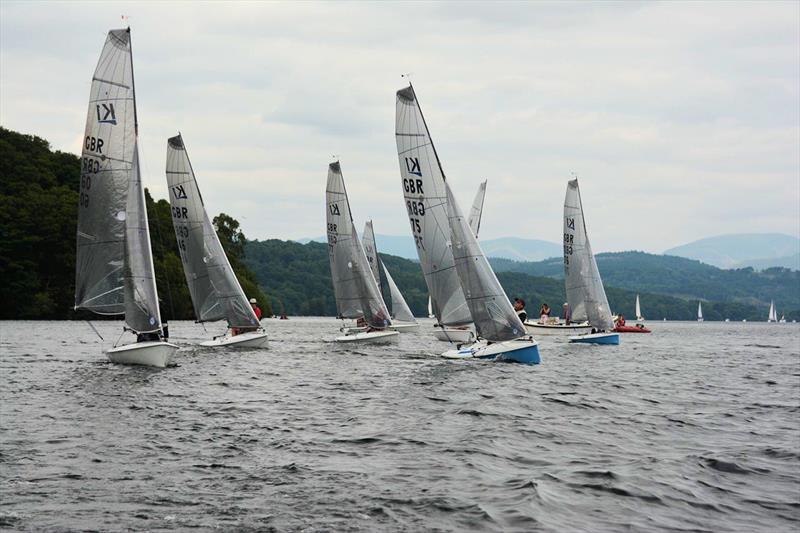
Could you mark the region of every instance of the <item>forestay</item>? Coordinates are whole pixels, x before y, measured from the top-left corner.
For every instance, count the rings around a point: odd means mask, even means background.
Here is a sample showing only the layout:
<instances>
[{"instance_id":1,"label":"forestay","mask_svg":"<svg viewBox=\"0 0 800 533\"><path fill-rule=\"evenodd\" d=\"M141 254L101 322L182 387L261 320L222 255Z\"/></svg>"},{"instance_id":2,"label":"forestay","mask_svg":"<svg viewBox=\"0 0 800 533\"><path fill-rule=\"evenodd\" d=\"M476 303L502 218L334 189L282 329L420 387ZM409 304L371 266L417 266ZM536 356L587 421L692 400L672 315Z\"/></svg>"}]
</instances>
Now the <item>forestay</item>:
<instances>
[{"instance_id":1,"label":"forestay","mask_svg":"<svg viewBox=\"0 0 800 533\"><path fill-rule=\"evenodd\" d=\"M391 324L388 311L373 277L365 254L354 226L339 162L329 164L326 194L327 231L332 278L339 316L343 318L355 318L363 316L369 325L376 328L383 328Z\"/></svg>"},{"instance_id":2,"label":"forestay","mask_svg":"<svg viewBox=\"0 0 800 533\"><path fill-rule=\"evenodd\" d=\"M563 233L565 286L573 322L588 321L591 326L603 330L609 330L614 327L611 313L598 268L588 238L580 193L577 178L568 182L564 206L564 229Z\"/></svg>"},{"instance_id":3,"label":"forestay","mask_svg":"<svg viewBox=\"0 0 800 533\"><path fill-rule=\"evenodd\" d=\"M478 190L474 199L470 212L468 223L476 239L478 238L480 225L482 217L482 213L486 192L487 180L484 180L479 186Z\"/></svg>"},{"instance_id":4,"label":"forestay","mask_svg":"<svg viewBox=\"0 0 800 533\"><path fill-rule=\"evenodd\" d=\"M181 134L168 139L166 171L173 223L182 262L197 321L202 322L226 319L229 327L241 328L257 326L259 322L234 273L206 210Z\"/></svg>"},{"instance_id":5,"label":"forestay","mask_svg":"<svg viewBox=\"0 0 800 533\"><path fill-rule=\"evenodd\" d=\"M477 332L480 337L492 341L506 341L520 337L525 334L524 326L515 312L480 247L471 228L462 213L448 184L446 184L448 218L452 239L452 251L458 276Z\"/></svg>"},{"instance_id":6,"label":"forestay","mask_svg":"<svg viewBox=\"0 0 800 533\"><path fill-rule=\"evenodd\" d=\"M87 309L99 314L120 314L125 312L123 282L124 268L126 207L136 150L136 142L133 77L129 30L109 31L92 80L82 152L76 251L76 271L75 308Z\"/></svg>"},{"instance_id":7,"label":"forestay","mask_svg":"<svg viewBox=\"0 0 800 533\"><path fill-rule=\"evenodd\" d=\"M403 296L386 267L385 264L381 263L390 290L391 302L391 318L399 321L410 322L416 322L415 318Z\"/></svg>"},{"instance_id":8,"label":"forestay","mask_svg":"<svg viewBox=\"0 0 800 533\"><path fill-rule=\"evenodd\" d=\"M409 86L396 93L396 141L405 202L422 269L432 302L433 311L441 325L465 325L471 322L470 314L455 269L453 255L450 249L450 239L446 204L445 177L413 88Z\"/></svg>"}]
</instances>

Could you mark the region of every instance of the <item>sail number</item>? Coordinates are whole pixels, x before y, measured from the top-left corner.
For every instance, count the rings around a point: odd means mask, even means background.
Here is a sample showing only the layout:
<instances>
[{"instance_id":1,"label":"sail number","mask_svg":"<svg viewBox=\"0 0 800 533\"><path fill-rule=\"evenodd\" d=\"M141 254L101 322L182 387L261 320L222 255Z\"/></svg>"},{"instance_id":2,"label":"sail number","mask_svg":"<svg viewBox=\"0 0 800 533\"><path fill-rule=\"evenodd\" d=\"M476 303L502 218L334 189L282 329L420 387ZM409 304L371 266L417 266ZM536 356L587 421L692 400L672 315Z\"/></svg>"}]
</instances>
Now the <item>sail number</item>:
<instances>
[{"instance_id":1,"label":"sail number","mask_svg":"<svg viewBox=\"0 0 800 533\"><path fill-rule=\"evenodd\" d=\"M574 235L568 233L564 233L563 236L564 262L565 265L569 265L569 256L573 254L573 241Z\"/></svg>"},{"instance_id":2,"label":"sail number","mask_svg":"<svg viewBox=\"0 0 800 533\"><path fill-rule=\"evenodd\" d=\"M409 200L408 199L407 204L408 215L412 215L425 216L425 207L423 202L417 202Z\"/></svg>"},{"instance_id":3,"label":"sail number","mask_svg":"<svg viewBox=\"0 0 800 533\"><path fill-rule=\"evenodd\" d=\"M424 182L420 179L404 178L403 183L404 191L408 193L424 194L422 186Z\"/></svg>"}]
</instances>

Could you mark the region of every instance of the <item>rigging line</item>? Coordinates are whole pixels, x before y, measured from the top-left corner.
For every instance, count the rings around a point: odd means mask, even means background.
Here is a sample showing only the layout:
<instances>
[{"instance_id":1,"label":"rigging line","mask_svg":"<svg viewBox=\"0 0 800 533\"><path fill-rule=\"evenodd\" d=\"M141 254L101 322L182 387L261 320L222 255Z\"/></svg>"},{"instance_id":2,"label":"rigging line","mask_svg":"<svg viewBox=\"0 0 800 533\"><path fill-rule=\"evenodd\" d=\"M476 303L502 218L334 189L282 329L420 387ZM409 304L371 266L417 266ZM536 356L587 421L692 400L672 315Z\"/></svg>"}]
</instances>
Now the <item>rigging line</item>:
<instances>
[{"instance_id":1,"label":"rigging line","mask_svg":"<svg viewBox=\"0 0 800 533\"><path fill-rule=\"evenodd\" d=\"M102 336L92 323L87 319L86 322L102 341L104 341L104 339Z\"/></svg>"}]
</instances>

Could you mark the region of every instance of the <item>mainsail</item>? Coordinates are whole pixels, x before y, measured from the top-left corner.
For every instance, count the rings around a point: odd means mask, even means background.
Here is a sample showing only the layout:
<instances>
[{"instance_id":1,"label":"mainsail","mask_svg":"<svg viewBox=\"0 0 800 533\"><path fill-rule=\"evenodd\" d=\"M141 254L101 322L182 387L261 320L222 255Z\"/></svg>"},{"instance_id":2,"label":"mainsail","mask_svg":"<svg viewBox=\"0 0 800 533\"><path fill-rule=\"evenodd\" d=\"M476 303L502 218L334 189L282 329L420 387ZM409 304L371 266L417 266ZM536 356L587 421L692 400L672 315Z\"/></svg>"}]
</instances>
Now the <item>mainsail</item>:
<instances>
[{"instance_id":1,"label":"mainsail","mask_svg":"<svg viewBox=\"0 0 800 533\"><path fill-rule=\"evenodd\" d=\"M636 295L635 306L635 311L636 319L639 320L643 320L643 318L641 312L640 305L639 294Z\"/></svg>"},{"instance_id":2,"label":"mainsail","mask_svg":"<svg viewBox=\"0 0 800 533\"><path fill-rule=\"evenodd\" d=\"M391 300L390 313L391 318L402 321L416 322L415 318L385 265L379 258L377 248L372 220L366 222L362 240L364 251L368 261L374 278L380 290L380 277L378 265L382 266L390 291ZM383 294L385 302L386 297Z\"/></svg>"},{"instance_id":3,"label":"mainsail","mask_svg":"<svg viewBox=\"0 0 800 533\"><path fill-rule=\"evenodd\" d=\"M592 251L587 232L580 193L577 178L568 182L564 206L564 263L566 292L573 322L581 322L587 320L591 326L603 330L609 330L614 327L611 313L598 268Z\"/></svg>"},{"instance_id":4,"label":"mainsail","mask_svg":"<svg viewBox=\"0 0 800 533\"><path fill-rule=\"evenodd\" d=\"M345 318L355 318L363 316L369 325L375 328L383 328L391 324L388 311L373 277L365 254L355 229L339 162L329 164L326 193L327 232L332 279L339 317Z\"/></svg>"},{"instance_id":5,"label":"mainsail","mask_svg":"<svg viewBox=\"0 0 800 533\"><path fill-rule=\"evenodd\" d=\"M441 325L465 325L471 322L470 314L458 279L450 246L446 204L445 177L413 88L409 86L396 93L396 141L405 202L422 269L432 302L433 311Z\"/></svg>"},{"instance_id":6,"label":"mainsail","mask_svg":"<svg viewBox=\"0 0 800 533\"><path fill-rule=\"evenodd\" d=\"M702 321L703 320L702 307L701 302L698 302L697 319L698 321Z\"/></svg>"},{"instance_id":7,"label":"mainsail","mask_svg":"<svg viewBox=\"0 0 800 533\"><path fill-rule=\"evenodd\" d=\"M457 272L476 330L479 336L491 341L504 341L517 338L525 334L525 328L509 301L479 245L472 229L463 215L452 193L449 184L445 184L447 201L448 218L452 241L452 251Z\"/></svg>"},{"instance_id":8,"label":"mainsail","mask_svg":"<svg viewBox=\"0 0 800 533\"><path fill-rule=\"evenodd\" d=\"M486 191L487 180L484 180L479 186L478 190L474 199L470 212L468 223L474 234L477 240L479 232Z\"/></svg>"},{"instance_id":9,"label":"mainsail","mask_svg":"<svg viewBox=\"0 0 800 533\"><path fill-rule=\"evenodd\" d=\"M161 323L154 274L143 188L139 169L136 108L130 33L129 28L109 31L92 80L83 146L77 234L75 307L101 314L124 314L127 325L137 333L160 331Z\"/></svg>"},{"instance_id":10,"label":"mainsail","mask_svg":"<svg viewBox=\"0 0 800 533\"><path fill-rule=\"evenodd\" d=\"M379 288L381 287L380 278L379 259L372 221L370 220L365 223L365 227L362 236L362 242L364 251L366 256L373 276Z\"/></svg>"},{"instance_id":11,"label":"mainsail","mask_svg":"<svg viewBox=\"0 0 800 533\"><path fill-rule=\"evenodd\" d=\"M259 322L242 289L232 269L207 212L181 134L168 139L166 173L174 227L179 250L197 321L202 322L226 319L230 328L256 327Z\"/></svg>"},{"instance_id":12,"label":"mainsail","mask_svg":"<svg viewBox=\"0 0 800 533\"><path fill-rule=\"evenodd\" d=\"M777 322L777 315L776 310L774 305L774 301L771 301L768 317L768 322Z\"/></svg>"}]
</instances>

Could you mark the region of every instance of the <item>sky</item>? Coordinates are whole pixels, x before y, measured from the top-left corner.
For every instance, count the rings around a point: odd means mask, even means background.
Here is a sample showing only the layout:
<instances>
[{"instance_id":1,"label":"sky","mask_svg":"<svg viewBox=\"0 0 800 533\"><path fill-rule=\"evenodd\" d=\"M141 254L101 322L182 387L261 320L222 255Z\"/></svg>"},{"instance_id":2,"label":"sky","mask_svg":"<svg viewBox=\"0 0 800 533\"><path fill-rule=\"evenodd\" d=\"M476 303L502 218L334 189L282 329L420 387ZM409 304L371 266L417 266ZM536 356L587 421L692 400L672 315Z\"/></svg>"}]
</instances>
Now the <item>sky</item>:
<instances>
[{"instance_id":1,"label":"sky","mask_svg":"<svg viewBox=\"0 0 800 533\"><path fill-rule=\"evenodd\" d=\"M210 215L224 212L239 220L248 239L316 237L325 233L324 194L328 163L339 157L357 225L372 217L377 234L410 235L403 200L394 133L395 92L408 83L401 75L410 73L447 178L463 206L469 205L481 180L488 179L481 238L518 237L560 242L565 187L573 172L579 176L588 230L595 251L642 250L655 253L697 239L725 233L783 233L800 236L800 2L484 2L241 2L0 2L0 126L46 138L54 149L80 154L92 75L108 30L131 25L144 182L156 198L166 198L166 138L181 131Z\"/></svg>"}]
</instances>

